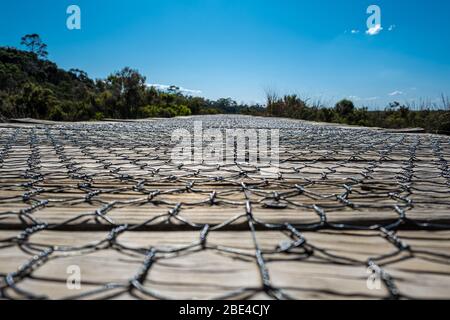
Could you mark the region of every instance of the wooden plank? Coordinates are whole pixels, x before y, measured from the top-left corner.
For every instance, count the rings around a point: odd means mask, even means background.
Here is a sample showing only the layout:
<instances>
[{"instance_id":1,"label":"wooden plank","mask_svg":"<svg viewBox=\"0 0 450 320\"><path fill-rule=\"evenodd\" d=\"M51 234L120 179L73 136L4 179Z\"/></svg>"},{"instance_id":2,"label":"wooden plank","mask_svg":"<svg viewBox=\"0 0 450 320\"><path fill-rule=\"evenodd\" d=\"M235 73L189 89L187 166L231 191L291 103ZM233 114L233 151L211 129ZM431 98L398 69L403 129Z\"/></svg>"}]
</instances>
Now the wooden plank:
<instances>
[{"instance_id":1,"label":"wooden plank","mask_svg":"<svg viewBox=\"0 0 450 320\"><path fill-rule=\"evenodd\" d=\"M173 120L83 123L56 123L34 122L0 125L0 276L12 273L45 248L54 248L48 259L23 279L16 277L18 288L53 298L63 298L91 292L107 284L118 283L120 287L90 295L85 298L217 298L235 292L229 298L273 298L320 299L383 298L389 296L387 287L371 291L367 286L367 263L372 260L391 276L402 298L450 298L450 230L450 198L448 168L445 160L450 158L449 138L433 135L417 135L410 133L387 133L381 130L314 124L292 120L240 117L231 121L231 127L248 127L246 121L257 121L256 127L280 128L283 132L278 175L265 177L252 166L228 164L223 165L187 164L179 166L172 162L170 134L176 128L191 124L195 117ZM154 295L128 289L129 282L143 266L146 252L151 248L157 248L157 257L142 285ZM285 252L280 249L289 245L295 236L285 231L274 230L272 224L285 227L287 223L297 228L306 241L305 245ZM67 266L78 265L82 271L82 290L74 291L67 288ZM117 237L117 246L108 246L107 235L118 225L141 226L140 231L126 231ZM273 291L264 291L256 254L260 247ZM0 287L5 287L4 293L13 298L24 297L6 284L6 278L0 277ZM247 213L247 201L251 202L252 216L262 222L250 228ZM199 243L204 224L211 226L203 248ZM407 218L390 233L381 227L397 222L403 215ZM45 231L24 230L36 223L45 223ZM307 229L326 220L325 229L312 232ZM105 210L103 219L96 211L109 204L112 208ZM215 118L205 117L205 122L217 125ZM141 224L161 215L159 219L144 226ZM187 227L183 221L197 225ZM372 226L372 230L357 230Z\"/></svg>"},{"instance_id":2,"label":"wooden plank","mask_svg":"<svg viewBox=\"0 0 450 320\"><path fill-rule=\"evenodd\" d=\"M305 257L295 251L289 254L273 252L279 243L288 239L282 232L262 231L257 233L258 244L262 251L273 285L296 298L378 298L386 296L386 289L369 290L366 284L367 278L366 263L368 258L380 256L393 250L392 244L375 232L303 232L307 243L317 248L312 256ZM163 255L152 267L144 284L159 294L171 298L210 298L226 294L242 288L251 288L261 293L261 279L255 259L255 246L249 232L221 232L215 231L208 234L207 249L196 248L174 255ZM19 282L20 288L47 295L53 298L60 298L96 289L107 283L125 283L136 274L143 262L144 255L119 251L110 247L91 252L53 253L50 259L33 272L32 278ZM447 254L450 250L449 241L450 231L430 233L419 231L402 231L398 236L418 251L417 255L409 256L406 260L387 263L384 268L393 278L401 293L414 298L445 298L450 294L450 265L448 259L440 262L420 253L424 250ZM158 232L127 232L118 236L118 243L133 248L155 248L163 250L182 247L198 241L200 232L171 232L164 235ZM31 246L44 246L75 247L98 242L107 236L107 232L72 232L42 231L32 236L29 241ZM16 270L19 265L32 257L15 247L0 249L0 273L5 274ZM67 266L78 265L82 272L82 290L70 290L66 288ZM236 250L246 256L222 253L216 250L217 246ZM2 231L2 238L17 236L17 232ZM345 263L345 259L352 259L353 263ZM108 296L109 292L94 297Z\"/></svg>"}]
</instances>

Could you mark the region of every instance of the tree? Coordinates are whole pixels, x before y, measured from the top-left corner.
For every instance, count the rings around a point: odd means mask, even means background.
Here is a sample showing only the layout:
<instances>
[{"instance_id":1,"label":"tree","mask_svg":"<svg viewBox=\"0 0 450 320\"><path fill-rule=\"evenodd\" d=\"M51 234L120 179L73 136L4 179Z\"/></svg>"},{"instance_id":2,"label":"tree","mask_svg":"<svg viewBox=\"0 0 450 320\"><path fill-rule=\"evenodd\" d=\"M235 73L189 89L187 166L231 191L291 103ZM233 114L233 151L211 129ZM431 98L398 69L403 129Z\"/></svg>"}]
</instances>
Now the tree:
<instances>
[{"instance_id":1,"label":"tree","mask_svg":"<svg viewBox=\"0 0 450 320\"><path fill-rule=\"evenodd\" d=\"M72 74L78 79L82 81L85 81L90 80L87 73L84 71L76 68L72 68L67 71Z\"/></svg>"},{"instance_id":2,"label":"tree","mask_svg":"<svg viewBox=\"0 0 450 320\"><path fill-rule=\"evenodd\" d=\"M386 108L385 107L385 112L389 114L393 113L399 109L401 105L398 101L393 101L395 102L390 102Z\"/></svg>"},{"instance_id":3,"label":"tree","mask_svg":"<svg viewBox=\"0 0 450 320\"><path fill-rule=\"evenodd\" d=\"M46 118L48 115L48 111L58 106L58 101L53 92L53 91L47 88L44 88L39 85L30 82L23 86L22 94L18 97L17 102L19 108L23 108L28 111L29 116L37 118Z\"/></svg>"},{"instance_id":4,"label":"tree","mask_svg":"<svg viewBox=\"0 0 450 320\"><path fill-rule=\"evenodd\" d=\"M335 110L340 116L345 117L346 117L352 113L355 108L353 103L352 101L347 99L344 99L336 103L335 108Z\"/></svg>"},{"instance_id":5,"label":"tree","mask_svg":"<svg viewBox=\"0 0 450 320\"><path fill-rule=\"evenodd\" d=\"M189 101L189 107L191 110L192 114L198 114L200 113L202 109L204 109L208 107L208 102L202 97L191 97Z\"/></svg>"},{"instance_id":6,"label":"tree","mask_svg":"<svg viewBox=\"0 0 450 320\"><path fill-rule=\"evenodd\" d=\"M145 82L146 78L137 71L128 67L122 68L122 70L111 75L107 78L106 82L115 97L119 103L118 107L120 111L121 117L128 118L137 116L138 106L143 106L146 86Z\"/></svg>"},{"instance_id":7,"label":"tree","mask_svg":"<svg viewBox=\"0 0 450 320\"><path fill-rule=\"evenodd\" d=\"M170 85L168 89L166 90L170 93L174 94L178 94L180 91L180 87L174 85Z\"/></svg>"},{"instance_id":8,"label":"tree","mask_svg":"<svg viewBox=\"0 0 450 320\"><path fill-rule=\"evenodd\" d=\"M237 113L237 102L233 100L230 98L219 98L215 103L215 107L225 112L226 113Z\"/></svg>"},{"instance_id":9,"label":"tree","mask_svg":"<svg viewBox=\"0 0 450 320\"><path fill-rule=\"evenodd\" d=\"M48 55L47 48L47 44L43 43L39 35L37 34L27 34L21 38L21 45L23 45L27 47L30 51L34 53L39 57L43 59L46 59Z\"/></svg>"}]
</instances>

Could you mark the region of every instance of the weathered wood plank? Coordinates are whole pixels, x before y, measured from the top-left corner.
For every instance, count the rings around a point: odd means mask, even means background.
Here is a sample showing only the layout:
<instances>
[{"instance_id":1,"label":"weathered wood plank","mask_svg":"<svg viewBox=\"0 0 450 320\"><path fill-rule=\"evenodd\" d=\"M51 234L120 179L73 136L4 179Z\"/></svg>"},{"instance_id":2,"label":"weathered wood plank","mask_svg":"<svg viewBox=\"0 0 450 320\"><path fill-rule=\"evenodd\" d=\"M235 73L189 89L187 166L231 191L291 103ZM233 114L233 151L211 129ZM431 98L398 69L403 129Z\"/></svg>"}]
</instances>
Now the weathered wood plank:
<instances>
[{"instance_id":1,"label":"weathered wood plank","mask_svg":"<svg viewBox=\"0 0 450 320\"><path fill-rule=\"evenodd\" d=\"M274 252L278 244L289 239L280 232L257 232L257 242L263 253L273 285L296 298L379 298L386 295L385 289L369 290L366 285L367 277L366 262L369 257L379 256L395 248L375 232L304 232L306 242L318 249L308 258L294 252L287 254ZM210 298L248 287L260 290L261 280L255 257L255 245L248 232L210 232L205 250L193 250L159 259L150 270L145 285L162 295L173 298ZM50 259L33 272L32 278L19 283L21 288L59 298L95 289L107 283L125 283L133 277L143 263L144 254L121 252L111 247L88 253L82 252L59 253L55 252ZM384 268L393 278L400 291L413 298L444 298L450 294L450 267L449 262L434 260L424 255L421 251L439 252L444 254L450 252L449 237L449 231L431 233L420 231L403 231L398 235L419 252L403 261L390 263ZM179 248L198 241L200 232L181 232L159 233L126 232L118 237L118 243L133 248L147 248L154 247L158 249ZM107 232L71 232L43 231L32 236L29 241L30 245L67 246L74 247L97 243L106 237ZM0 250L0 274L14 271L19 265L32 257L15 247ZM70 290L66 288L67 266L78 265L82 272L82 291ZM231 248L247 255L221 253L215 250L217 246ZM2 238L16 236L18 232L2 231ZM341 257L341 263L333 262L332 256ZM352 259L353 263L344 263L346 259Z\"/></svg>"},{"instance_id":2,"label":"weathered wood plank","mask_svg":"<svg viewBox=\"0 0 450 320\"><path fill-rule=\"evenodd\" d=\"M29 275L12 274L18 288L53 298L69 297L101 288L104 284L118 283L120 287L88 296L85 298L217 298L232 293L228 298L322 298L326 299L381 298L392 295L383 284L379 290L369 290L367 286L367 265L371 261L389 275L403 298L450 298L450 198L448 168L450 153L449 139L441 136L406 133L388 133L384 130L309 123L295 120L221 116L203 118L206 127L235 128L277 128L281 130L280 163L276 175L261 175L269 168L242 164L176 164L171 159L171 131L191 126L196 117L170 120L86 123L52 123L30 120L20 123L0 125L0 286L10 298L23 298L5 278L45 249L54 248ZM129 281L143 268L146 253L153 247L157 254L142 284L151 294L129 289ZM81 291L67 289L67 266L78 265L83 273ZM267 270L272 291L263 291L261 267ZM257 264L258 249L262 252L263 266ZM118 225L128 225L122 234ZM311 226L320 227L317 231L307 231Z\"/></svg>"}]
</instances>

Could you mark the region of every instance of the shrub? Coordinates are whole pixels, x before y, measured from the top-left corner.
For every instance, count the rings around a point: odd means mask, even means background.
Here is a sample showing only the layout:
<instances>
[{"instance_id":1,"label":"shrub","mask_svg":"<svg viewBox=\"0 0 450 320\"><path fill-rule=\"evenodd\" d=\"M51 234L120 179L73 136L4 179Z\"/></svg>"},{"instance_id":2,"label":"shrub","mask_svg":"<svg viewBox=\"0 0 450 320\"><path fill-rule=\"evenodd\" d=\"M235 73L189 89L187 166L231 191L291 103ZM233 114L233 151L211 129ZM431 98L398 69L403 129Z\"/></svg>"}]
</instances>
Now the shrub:
<instances>
[{"instance_id":1,"label":"shrub","mask_svg":"<svg viewBox=\"0 0 450 320\"><path fill-rule=\"evenodd\" d=\"M349 100L345 99L342 100L335 104L335 110L340 116L345 118L346 117L352 113L355 108L353 102Z\"/></svg>"},{"instance_id":2,"label":"shrub","mask_svg":"<svg viewBox=\"0 0 450 320\"><path fill-rule=\"evenodd\" d=\"M96 112L94 118L94 120L99 121L104 119L105 118L103 113L101 112Z\"/></svg>"},{"instance_id":3,"label":"shrub","mask_svg":"<svg viewBox=\"0 0 450 320\"><path fill-rule=\"evenodd\" d=\"M62 106L57 105L57 106L52 107L49 113L49 119L55 121L61 121L66 120L66 116L61 107Z\"/></svg>"}]
</instances>

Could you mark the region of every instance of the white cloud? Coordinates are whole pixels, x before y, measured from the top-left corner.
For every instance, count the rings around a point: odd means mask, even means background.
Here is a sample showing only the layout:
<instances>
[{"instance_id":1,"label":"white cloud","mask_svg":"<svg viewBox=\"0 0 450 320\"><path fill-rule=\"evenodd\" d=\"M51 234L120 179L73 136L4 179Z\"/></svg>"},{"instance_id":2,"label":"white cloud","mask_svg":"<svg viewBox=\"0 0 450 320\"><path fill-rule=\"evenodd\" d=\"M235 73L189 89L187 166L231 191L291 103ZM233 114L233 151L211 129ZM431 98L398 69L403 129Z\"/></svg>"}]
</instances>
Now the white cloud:
<instances>
[{"instance_id":1,"label":"white cloud","mask_svg":"<svg viewBox=\"0 0 450 320\"><path fill-rule=\"evenodd\" d=\"M375 25L375 27L372 27L367 30L366 33L367 34L371 36L373 36L379 34L383 29L380 24L376 24L378 25Z\"/></svg>"},{"instance_id":2,"label":"white cloud","mask_svg":"<svg viewBox=\"0 0 450 320\"><path fill-rule=\"evenodd\" d=\"M189 89L181 87L171 85L157 84L147 84L148 87L153 87L159 90L166 91L170 89L171 88L175 88L177 92L178 91L189 95L197 95L202 93L202 91L201 90L197 90Z\"/></svg>"},{"instance_id":3,"label":"white cloud","mask_svg":"<svg viewBox=\"0 0 450 320\"><path fill-rule=\"evenodd\" d=\"M380 98L378 97L371 97L363 99L367 101L372 101L377 100Z\"/></svg>"},{"instance_id":4,"label":"white cloud","mask_svg":"<svg viewBox=\"0 0 450 320\"><path fill-rule=\"evenodd\" d=\"M395 96L401 95L405 94L401 91L397 91L399 90L389 93L389 96Z\"/></svg>"},{"instance_id":5,"label":"white cloud","mask_svg":"<svg viewBox=\"0 0 450 320\"><path fill-rule=\"evenodd\" d=\"M396 27L396 25L394 24L392 25L390 25L388 29L388 31L393 31Z\"/></svg>"},{"instance_id":6,"label":"white cloud","mask_svg":"<svg viewBox=\"0 0 450 320\"><path fill-rule=\"evenodd\" d=\"M357 34L361 31L354 29L350 31L352 32L350 33L355 34Z\"/></svg>"}]
</instances>

